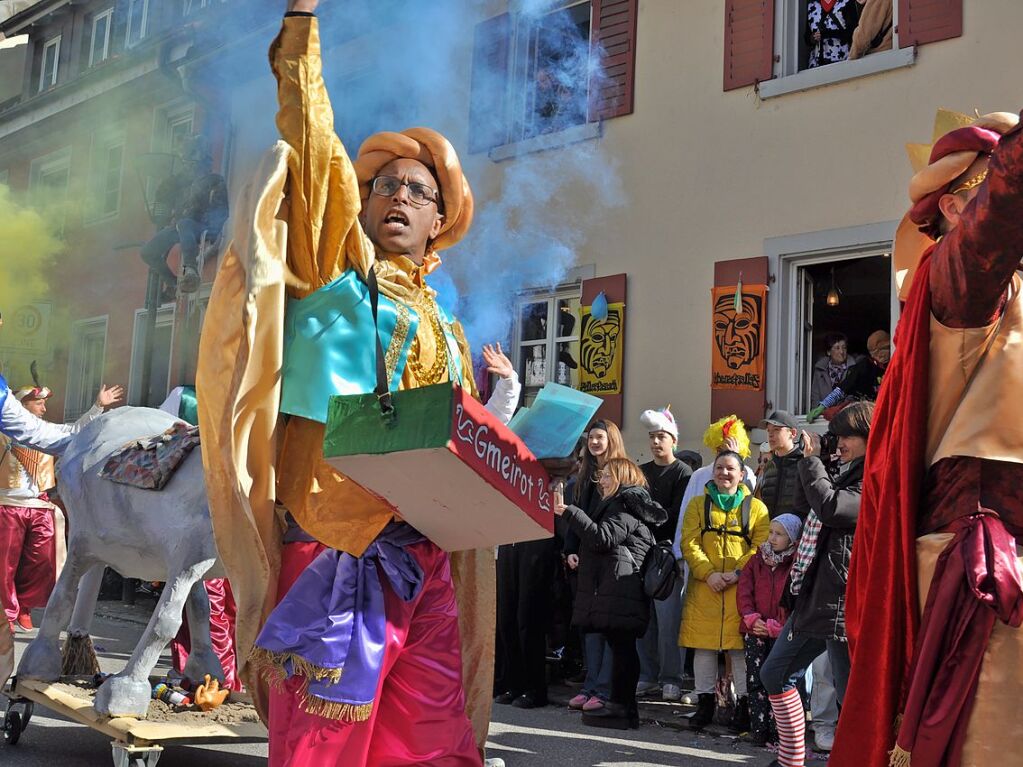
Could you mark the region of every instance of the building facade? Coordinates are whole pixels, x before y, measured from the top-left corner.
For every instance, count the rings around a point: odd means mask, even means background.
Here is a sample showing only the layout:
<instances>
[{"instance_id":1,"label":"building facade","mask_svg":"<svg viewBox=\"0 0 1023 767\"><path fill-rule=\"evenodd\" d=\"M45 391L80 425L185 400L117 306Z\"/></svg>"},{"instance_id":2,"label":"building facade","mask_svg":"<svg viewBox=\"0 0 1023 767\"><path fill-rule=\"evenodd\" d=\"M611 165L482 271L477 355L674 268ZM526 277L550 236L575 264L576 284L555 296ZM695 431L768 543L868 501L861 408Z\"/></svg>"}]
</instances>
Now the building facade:
<instances>
[{"instance_id":1,"label":"building facade","mask_svg":"<svg viewBox=\"0 0 1023 767\"><path fill-rule=\"evenodd\" d=\"M425 123L445 131L459 150L476 193L477 228L491 227L491 237L519 243L523 268L480 264L488 248L461 246L445 257L457 293L468 294L490 269L507 288L495 306L512 317L494 333L510 344L529 397L545 380L581 386L585 364L597 369L618 352L621 368L616 402L631 454L642 458L647 447L637 416L646 408L671 404L681 428L681 447L697 447L707 422L732 411L753 422L768 408L808 411L810 374L827 332L846 332L853 352L864 353L867 334L898 321L889 260L895 227L908 206L906 142L928 142L936 108L1018 111L1011 75L1020 59L1012 33L1023 19L1023 4L1007 0L867 0L874 13L891 12L891 42L854 59L811 68L813 37L807 34L807 0L553 0L451 0L464 28L437 61L424 41L421 63L400 50L387 23L357 34L337 30L337 8L323 5L325 60L339 134L352 151L370 130ZM0 105L0 177L18 191L68 178L68 199L77 200L73 179L92 179L91 214L68 207L67 236L91 256L75 262L76 328L106 327L101 373L108 382L131 378L146 276L136 250L151 228L132 164L138 156L171 149L179 124L213 131L232 191L238 189L258 155L273 142L273 84L264 57L280 8L259 3L236 38L203 45L189 14L224 12L205 3L155 2L170 19L145 29L146 42L131 46L134 2L115 2L114 21L100 22L103 2L41 4L0 25L9 36L29 29L30 47L20 96ZM89 109L110 110L116 102L121 133L61 138L61 128ZM529 233L558 230L563 258L558 270L538 270ZM615 326L587 324L585 310L602 290L618 314ZM726 298L740 280L754 302L737 316ZM107 32L123 41L119 61L95 63L105 53ZM78 379L79 336L73 336L68 382ZM118 141L123 141L120 196L113 216ZM206 83L218 99L213 111L191 83ZM507 219L487 214L523 196ZM374 90L377 102L352 102L348 96ZM119 304L115 309L108 290L116 273ZM728 375L755 361L756 374ZM746 390L710 387L714 379ZM425 76L445 72L443 86Z\"/></svg>"}]
</instances>

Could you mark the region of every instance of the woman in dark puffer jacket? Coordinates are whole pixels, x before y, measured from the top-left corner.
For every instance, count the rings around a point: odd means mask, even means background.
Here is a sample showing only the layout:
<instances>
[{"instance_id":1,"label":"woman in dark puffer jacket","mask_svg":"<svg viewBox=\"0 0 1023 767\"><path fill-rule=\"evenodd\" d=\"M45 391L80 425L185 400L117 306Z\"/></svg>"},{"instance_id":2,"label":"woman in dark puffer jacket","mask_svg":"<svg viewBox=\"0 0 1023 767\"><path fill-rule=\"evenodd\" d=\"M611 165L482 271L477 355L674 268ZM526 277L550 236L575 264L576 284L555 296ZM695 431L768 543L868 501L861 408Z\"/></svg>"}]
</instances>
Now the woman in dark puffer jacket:
<instances>
[{"instance_id":1,"label":"woman in dark puffer jacket","mask_svg":"<svg viewBox=\"0 0 1023 767\"><path fill-rule=\"evenodd\" d=\"M622 729L638 726L638 710L635 693L640 671L636 641L645 631L649 620L650 600L644 590L641 568L648 551L655 543L651 529L667 521L667 512L648 495L644 476L636 464L624 458L611 458L598 474L602 500L591 517L579 508L555 501L555 513L562 515L581 541L577 591L572 622L587 630L603 633L612 649L612 675L610 701L603 709L583 714L584 724Z\"/></svg>"}]
</instances>

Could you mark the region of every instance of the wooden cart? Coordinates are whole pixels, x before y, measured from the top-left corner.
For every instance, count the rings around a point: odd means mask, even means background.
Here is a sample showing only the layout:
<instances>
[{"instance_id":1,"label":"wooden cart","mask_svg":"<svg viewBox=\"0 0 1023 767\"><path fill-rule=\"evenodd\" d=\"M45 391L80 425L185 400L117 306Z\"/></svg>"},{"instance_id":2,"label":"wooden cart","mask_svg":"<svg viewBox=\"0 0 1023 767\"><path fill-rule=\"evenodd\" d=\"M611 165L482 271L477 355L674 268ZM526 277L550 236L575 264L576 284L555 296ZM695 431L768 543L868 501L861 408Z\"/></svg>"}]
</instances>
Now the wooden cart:
<instances>
[{"instance_id":1,"label":"wooden cart","mask_svg":"<svg viewBox=\"0 0 1023 767\"><path fill-rule=\"evenodd\" d=\"M15 745L29 724L36 704L112 737L112 753L114 767L154 767L166 745L206 745L222 743L240 744L267 741L267 730L262 723L223 724L211 722L207 724L164 722L151 722L130 717L109 717L98 714L93 707L91 698L77 697L51 684L34 680L21 681L14 677L9 707L4 718L4 736L10 745ZM251 703L251 699L244 694L232 693L231 700Z\"/></svg>"}]
</instances>

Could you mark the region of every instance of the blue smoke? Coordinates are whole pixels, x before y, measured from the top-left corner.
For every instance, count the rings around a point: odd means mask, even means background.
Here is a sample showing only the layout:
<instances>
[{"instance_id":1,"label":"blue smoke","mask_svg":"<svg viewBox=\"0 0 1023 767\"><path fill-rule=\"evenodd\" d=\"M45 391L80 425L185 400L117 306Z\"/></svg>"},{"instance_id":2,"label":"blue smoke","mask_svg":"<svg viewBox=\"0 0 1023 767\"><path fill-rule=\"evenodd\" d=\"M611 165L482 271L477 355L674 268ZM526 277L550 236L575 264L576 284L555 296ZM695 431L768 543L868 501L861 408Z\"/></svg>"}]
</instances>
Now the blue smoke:
<instances>
[{"instance_id":1,"label":"blue smoke","mask_svg":"<svg viewBox=\"0 0 1023 767\"><path fill-rule=\"evenodd\" d=\"M444 133L456 147L477 199L476 217L469 235L455 248L441 253L445 265L429 279L441 301L461 319L474 350L484 343L510 340L516 295L525 290L559 285L573 266L595 260L584 251L590 229L611 207L623 204L615 159L607 155L600 139L582 141L496 163L484 152L469 154L471 86L495 94L506 109L507 138L555 137L564 127L586 121L586 80L594 77L586 11L552 11L549 0L521 0L508 28L517 31L509 42L509 66L473 67L474 36L489 4L480 0L417 2L410 0L350 0L323 3L319 9L325 78L334 108L336 130L352 156L366 137L375 132L425 125ZM210 71L220 92L232 94L232 120L244 126L245 144L236 143L231 183L238 184L258 154L276 140L274 83L264 53L276 29L282 2L236 3L240 24L251 31L242 54ZM230 44L211 29L207 45Z\"/></svg>"}]
</instances>

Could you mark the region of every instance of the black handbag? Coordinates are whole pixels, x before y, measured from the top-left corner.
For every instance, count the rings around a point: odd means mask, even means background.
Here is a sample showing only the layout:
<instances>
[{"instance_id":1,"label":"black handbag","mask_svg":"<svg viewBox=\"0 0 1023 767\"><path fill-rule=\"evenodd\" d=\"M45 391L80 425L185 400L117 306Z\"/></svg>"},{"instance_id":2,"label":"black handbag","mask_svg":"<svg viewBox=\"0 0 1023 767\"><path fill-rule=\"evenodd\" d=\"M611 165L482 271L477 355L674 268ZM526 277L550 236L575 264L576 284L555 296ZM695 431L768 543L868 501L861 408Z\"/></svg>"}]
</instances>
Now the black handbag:
<instances>
[{"instance_id":1,"label":"black handbag","mask_svg":"<svg viewBox=\"0 0 1023 767\"><path fill-rule=\"evenodd\" d=\"M642 574L645 594L653 599L660 601L667 599L675 593L678 578L677 569L677 562L670 544L666 542L661 542L653 545L649 550L644 560Z\"/></svg>"}]
</instances>

